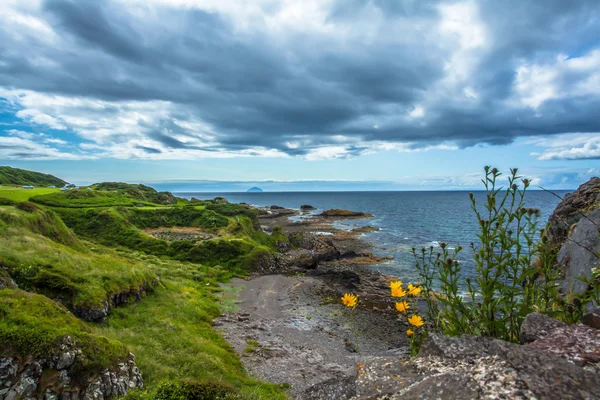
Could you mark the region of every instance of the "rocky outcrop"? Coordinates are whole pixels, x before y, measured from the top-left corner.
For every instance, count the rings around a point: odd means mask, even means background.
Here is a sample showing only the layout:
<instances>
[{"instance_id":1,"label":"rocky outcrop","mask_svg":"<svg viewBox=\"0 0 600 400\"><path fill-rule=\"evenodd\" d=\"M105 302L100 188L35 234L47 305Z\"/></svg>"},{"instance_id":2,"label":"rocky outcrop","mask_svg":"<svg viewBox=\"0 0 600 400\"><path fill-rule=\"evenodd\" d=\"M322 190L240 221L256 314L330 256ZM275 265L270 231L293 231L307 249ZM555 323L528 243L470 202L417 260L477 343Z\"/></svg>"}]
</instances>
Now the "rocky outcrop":
<instances>
[{"instance_id":1,"label":"rocky outcrop","mask_svg":"<svg viewBox=\"0 0 600 400\"><path fill-rule=\"evenodd\" d=\"M521 344L531 343L539 339L541 339L547 336L553 331L558 328L562 328L567 326L566 324L557 320L540 313L535 312L528 315L521 326L519 339Z\"/></svg>"},{"instance_id":2,"label":"rocky outcrop","mask_svg":"<svg viewBox=\"0 0 600 400\"><path fill-rule=\"evenodd\" d=\"M581 219L582 215L586 215L595 209L600 208L600 178L595 177L583 184L574 192L565 196L549 218L547 236L550 245L560 247L566 240L569 235L570 228Z\"/></svg>"},{"instance_id":3,"label":"rocky outcrop","mask_svg":"<svg viewBox=\"0 0 600 400\"><path fill-rule=\"evenodd\" d=\"M303 212L304 211L316 210L316 208L311 205L305 204L304 204L300 206L300 208Z\"/></svg>"},{"instance_id":4,"label":"rocky outcrop","mask_svg":"<svg viewBox=\"0 0 600 400\"><path fill-rule=\"evenodd\" d=\"M3 289L12 289L17 288L17 285L7 272L3 269L2 270L1 261L0 263L0 290Z\"/></svg>"},{"instance_id":5,"label":"rocky outcrop","mask_svg":"<svg viewBox=\"0 0 600 400\"><path fill-rule=\"evenodd\" d=\"M143 380L135 361L134 355L130 353L127 358L102 371L95 373L81 373L78 369L78 358L82 357L82 352L70 336L65 336L58 352L52 356L44 358L31 356L26 357L6 356L0 358L0 400L33 399L60 400L100 400L126 395L129 390L143 387Z\"/></svg>"},{"instance_id":6,"label":"rocky outcrop","mask_svg":"<svg viewBox=\"0 0 600 400\"><path fill-rule=\"evenodd\" d=\"M148 285L156 285L158 281L153 281L148 283L144 283L136 289L111 294L108 300L104 301L100 304L88 306L84 305L77 305L73 307L73 313L80 318L90 322L103 322L109 314L111 308L120 306L131 302L135 302L139 301L146 296Z\"/></svg>"},{"instance_id":7,"label":"rocky outcrop","mask_svg":"<svg viewBox=\"0 0 600 400\"><path fill-rule=\"evenodd\" d=\"M418 356L410 360L402 357L372 357L357 365L355 376L321 382L306 390L304 399L352 399L356 400L379 399L415 399L426 400L449 399L600 399L600 330L581 324L568 326L544 315L533 313L526 318L520 335L530 343L521 345L490 338L465 335L458 337L447 337L433 333L425 340Z\"/></svg>"},{"instance_id":8,"label":"rocky outcrop","mask_svg":"<svg viewBox=\"0 0 600 400\"><path fill-rule=\"evenodd\" d=\"M495 398L518 399L594 399L600 397L600 375L548 352L527 346L522 346L494 339L464 335L455 339L433 334L424 342L419 356L409 361L391 357L379 358L374 359L359 368L354 399L373 399L378 398L399 399L486 399Z\"/></svg>"},{"instance_id":9,"label":"rocky outcrop","mask_svg":"<svg viewBox=\"0 0 600 400\"><path fill-rule=\"evenodd\" d=\"M361 226L363 227L359 227L352 229L352 232L365 233L371 232L375 232L380 230L381 229L376 227L370 226Z\"/></svg>"},{"instance_id":10,"label":"rocky outcrop","mask_svg":"<svg viewBox=\"0 0 600 400\"><path fill-rule=\"evenodd\" d=\"M315 259L316 262L335 260L340 257L339 251L329 242L325 239L308 232L299 232L290 235L289 239L292 246L303 249L309 250Z\"/></svg>"},{"instance_id":11,"label":"rocky outcrop","mask_svg":"<svg viewBox=\"0 0 600 400\"><path fill-rule=\"evenodd\" d=\"M590 289L589 285L584 281L594 281L593 270L600 267L600 208L595 210L585 217L581 218L574 228L568 239L560 249L557 260L558 265L564 275L564 279L561 283L561 289L563 293L575 293L584 294ZM599 306L591 304L590 307Z\"/></svg>"},{"instance_id":12,"label":"rocky outcrop","mask_svg":"<svg viewBox=\"0 0 600 400\"><path fill-rule=\"evenodd\" d=\"M341 218L371 218L374 216L367 213L350 211L346 210L338 209L331 209L322 212L319 216L328 218L332 217Z\"/></svg>"}]
</instances>

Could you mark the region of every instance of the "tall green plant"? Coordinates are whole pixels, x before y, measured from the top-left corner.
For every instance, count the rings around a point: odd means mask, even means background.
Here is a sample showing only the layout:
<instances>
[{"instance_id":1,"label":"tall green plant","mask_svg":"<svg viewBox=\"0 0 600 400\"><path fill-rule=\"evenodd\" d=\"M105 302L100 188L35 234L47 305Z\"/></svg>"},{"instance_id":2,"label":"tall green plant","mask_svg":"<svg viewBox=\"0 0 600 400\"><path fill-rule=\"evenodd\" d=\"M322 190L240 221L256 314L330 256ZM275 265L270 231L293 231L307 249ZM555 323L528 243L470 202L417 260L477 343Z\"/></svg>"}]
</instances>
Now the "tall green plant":
<instances>
[{"instance_id":1,"label":"tall green plant","mask_svg":"<svg viewBox=\"0 0 600 400\"><path fill-rule=\"evenodd\" d=\"M427 299L428 313L434 327L452 336L466 333L483 336L489 336L517 342L521 325L526 315L534 311L554 315L562 309L557 287L557 274L551 266L553 257L537 240L538 235L537 222L540 210L525 207L525 194L530 185L530 181L519 176L516 168L510 170L506 188L501 186L499 180L501 174L497 169L485 166L485 199L480 206L474 195L470 194L471 207L477 219L479 230L477 243L471 243L475 272L473 277L465 277L457 259L462 249L459 245L452 251L442 242L440 252L434 252L434 248L422 249L420 254L413 248L413 253Z\"/></svg>"}]
</instances>

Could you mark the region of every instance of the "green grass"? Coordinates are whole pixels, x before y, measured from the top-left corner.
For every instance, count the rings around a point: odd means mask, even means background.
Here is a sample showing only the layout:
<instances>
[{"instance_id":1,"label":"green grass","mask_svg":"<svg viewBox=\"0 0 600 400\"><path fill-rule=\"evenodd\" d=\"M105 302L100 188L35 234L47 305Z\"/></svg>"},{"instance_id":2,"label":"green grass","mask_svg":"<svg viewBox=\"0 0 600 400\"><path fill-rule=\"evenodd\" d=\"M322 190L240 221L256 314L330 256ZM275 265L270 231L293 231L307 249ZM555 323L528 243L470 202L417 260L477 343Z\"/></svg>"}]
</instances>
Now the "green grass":
<instances>
[{"instance_id":1,"label":"green grass","mask_svg":"<svg viewBox=\"0 0 600 400\"><path fill-rule=\"evenodd\" d=\"M155 204L132 196L128 194L121 193L105 192L83 189L75 189L77 190L60 191L43 195L33 196L29 199L33 202L47 206L56 207L79 208L102 208L120 206L132 207L141 206L147 207L155 206Z\"/></svg>"},{"instance_id":2,"label":"green grass","mask_svg":"<svg viewBox=\"0 0 600 400\"><path fill-rule=\"evenodd\" d=\"M35 196L46 195L54 193L60 193L60 189L39 188L29 189L25 189L19 188L12 186L0 186L0 198L4 198L17 202L28 201L31 197Z\"/></svg>"}]
</instances>

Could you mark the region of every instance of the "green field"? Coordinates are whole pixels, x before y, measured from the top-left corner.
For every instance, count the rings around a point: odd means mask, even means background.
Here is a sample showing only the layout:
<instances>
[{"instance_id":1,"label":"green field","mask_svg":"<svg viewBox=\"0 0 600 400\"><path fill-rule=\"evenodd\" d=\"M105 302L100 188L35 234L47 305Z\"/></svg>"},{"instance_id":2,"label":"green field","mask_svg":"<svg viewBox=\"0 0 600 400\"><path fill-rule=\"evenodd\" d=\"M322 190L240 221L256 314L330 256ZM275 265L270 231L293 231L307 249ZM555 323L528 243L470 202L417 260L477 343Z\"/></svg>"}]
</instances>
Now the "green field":
<instances>
[{"instance_id":1,"label":"green field","mask_svg":"<svg viewBox=\"0 0 600 400\"><path fill-rule=\"evenodd\" d=\"M12 186L4 186L0 185L0 198L5 198L17 202L28 201L32 196L51 194L51 193L60 192L59 188L54 189L46 188L23 189L23 188Z\"/></svg>"}]
</instances>

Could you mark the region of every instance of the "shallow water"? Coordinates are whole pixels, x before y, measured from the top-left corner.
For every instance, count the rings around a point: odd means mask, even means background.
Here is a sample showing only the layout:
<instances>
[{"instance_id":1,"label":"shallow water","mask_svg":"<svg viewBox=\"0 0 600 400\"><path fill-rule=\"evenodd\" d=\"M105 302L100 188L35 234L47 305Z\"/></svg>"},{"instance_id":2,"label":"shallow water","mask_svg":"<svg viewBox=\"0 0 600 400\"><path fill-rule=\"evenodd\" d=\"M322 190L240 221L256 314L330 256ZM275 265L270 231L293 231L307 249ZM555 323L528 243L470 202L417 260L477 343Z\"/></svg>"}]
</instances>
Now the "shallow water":
<instances>
[{"instance_id":1,"label":"shallow water","mask_svg":"<svg viewBox=\"0 0 600 400\"><path fill-rule=\"evenodd\" d=\"M308 204L318 208L312 213L319 213L325 209L338 208L369 213L375 216L371 219L351 220L336 222L337 227L348 229L366 225L376 226L382 230L362 234L363 238L374 244L374 253L381 256L393 255L394 259L374 267L384 273L397 276L407 280L417 279L411 248L438 247L440 242L447 242L452 249L459 244L466 248L459 257L464 274L469 276L473 270L473 265L468 247L470 242L477 242L478 224L469 200L469 191L428 191L426 192L279 192L245 193L176 193L179 197L206 199L222 196L235 203L243 202L258 206L276 205L297 209L303 204ZM541 210L540 227L544 224L560 200L551 194L543 191L529 191L525 198L527 207L537 208ZM478 204L482 204L485 198L485 192L474 192ZM562 197L568 192L562 191L555 193Z\"/></svg>"}]
</instances>

